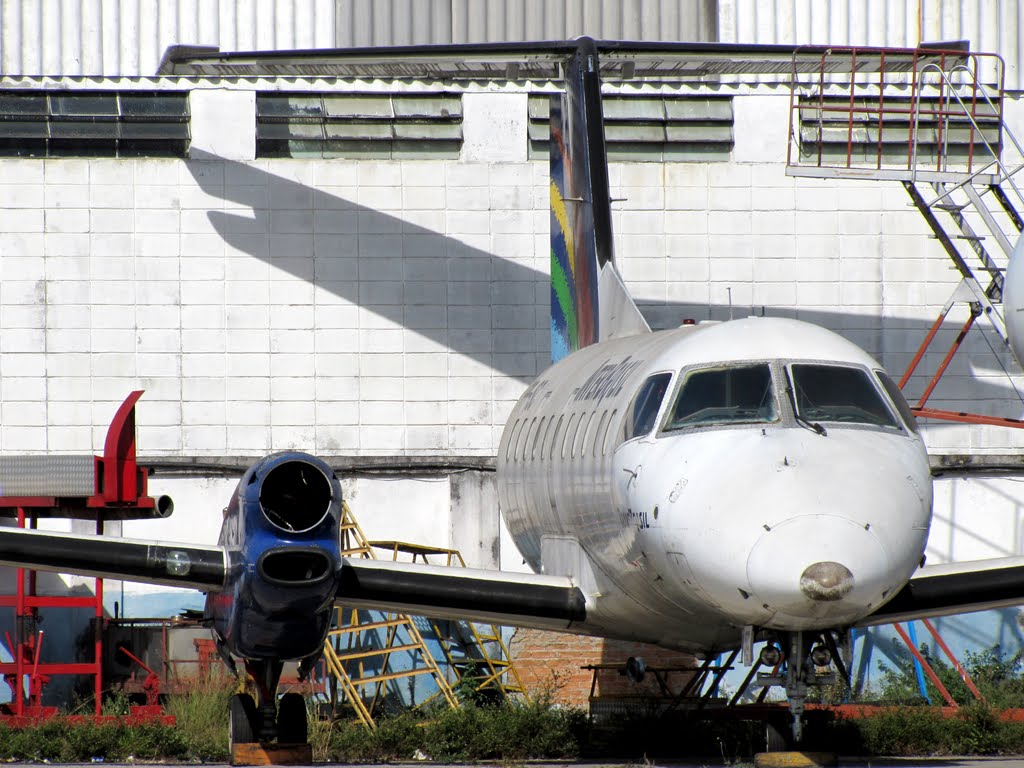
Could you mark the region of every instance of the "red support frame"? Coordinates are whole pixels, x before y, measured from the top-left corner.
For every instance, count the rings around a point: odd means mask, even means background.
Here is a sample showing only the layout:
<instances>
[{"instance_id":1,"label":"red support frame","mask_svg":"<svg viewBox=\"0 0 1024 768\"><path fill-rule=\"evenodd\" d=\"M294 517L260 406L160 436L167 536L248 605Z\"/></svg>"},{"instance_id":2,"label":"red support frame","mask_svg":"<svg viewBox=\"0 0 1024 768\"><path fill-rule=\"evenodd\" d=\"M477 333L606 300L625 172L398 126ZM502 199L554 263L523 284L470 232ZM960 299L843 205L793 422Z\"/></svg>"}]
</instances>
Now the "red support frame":
<instances>
[{"instance_id":1,"label":"red support frame","mask_svg":"<svg viewBox=\"0 0 1024 768\"><path fill-rule=\"evenodd\" d=\"M1020 429L1024 427L1024 420L965 412L959 412L925 407L927 402L975 322L977 315L972 311L948 350L942 361L926 386L916 405L911 406L911 410L917 417L971 424L996 426ZM952 301L943 308L899 381L899 388L903 391L920 363L953 305Z\"/></svg>"},{"instance_id":2,"label":"red support frame","mask_svg":"<svg viewBox=\"0 0 1024 768\"><path fill-rule=\"evenodd\" d=\"M58 711L53 707L42 707L42 691L52 675L84 675L93 677L95 717L101 716L103 685L102 673L104 612L103 605L103 579L95 578L93 595L87 597L38 595L36 570L17 568L14 595L0 595L0 608L12 608L15 614L15 638L5 638L13 657L11 662L0 662L0 673L12 690L12 702L0 709L15 723L54 716ZM119 519L151 517L157 502L148 495L147 480L148 470L136 463L135 408L142 390L132 392L119 407L107 431L103 455L94 457L94 494L88 498L32 497L0 497L0 516L15 517L19 527L37 529L39 517L68 517L94 519L98 536L104 533L104 521L114 511ZM90 610L94 621L93 660L86 662L42 662L40 654L45 632L37 629L40 608Z\"/></svg>"}]
</instances>

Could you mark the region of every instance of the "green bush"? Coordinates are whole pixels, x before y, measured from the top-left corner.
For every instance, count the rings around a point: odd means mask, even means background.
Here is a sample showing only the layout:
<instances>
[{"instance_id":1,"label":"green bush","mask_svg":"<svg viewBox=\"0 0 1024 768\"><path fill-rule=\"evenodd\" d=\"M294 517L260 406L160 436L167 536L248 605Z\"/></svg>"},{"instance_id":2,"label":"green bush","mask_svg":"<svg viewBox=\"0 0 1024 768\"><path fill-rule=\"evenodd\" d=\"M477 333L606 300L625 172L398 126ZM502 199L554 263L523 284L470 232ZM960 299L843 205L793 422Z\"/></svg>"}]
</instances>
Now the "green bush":
<instances>
[{"instance_id":1,"label":"green bush","mask_svg":"<svg viewBox=\"0 0 1024 768\"><path fill-rule=\"evenodd\" d=\"M519 760L539 758L571 758L579 755L581 735L587 719L581 709L555 707L547 699L529 703L505 703L489 706L478 706L468 703L457 709L447 709L427 715L407 713L378 718L376 730L371 731L357 723L349 721L336 723L331 731L325 758L332 761L353 762L407 761L420 752L439 762L494 759L499 760Z\"/></svg>"}]
</instances>

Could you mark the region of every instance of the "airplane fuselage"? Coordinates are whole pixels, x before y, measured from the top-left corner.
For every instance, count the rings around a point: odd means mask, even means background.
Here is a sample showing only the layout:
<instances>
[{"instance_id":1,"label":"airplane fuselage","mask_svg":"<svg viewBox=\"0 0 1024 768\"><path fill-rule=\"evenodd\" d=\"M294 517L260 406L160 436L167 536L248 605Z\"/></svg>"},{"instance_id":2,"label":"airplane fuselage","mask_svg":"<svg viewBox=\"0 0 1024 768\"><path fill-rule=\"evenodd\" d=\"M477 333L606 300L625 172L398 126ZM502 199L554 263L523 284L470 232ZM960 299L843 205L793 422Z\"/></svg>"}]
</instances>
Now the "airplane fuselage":
<instances>
[{"instance_id":1,"label":"airplane fuselage","mask_svg":"<svg viewBox=\"0 0 1024 768\"><path fill-rule=\"evenodd\" d=\"M573 578L587 597L587 632L703 651L737 644L743 625L784 631L846 627L879 607L905 584L921 562L930 523L932 492L926 451L899 390L870 355L830 331L802 322L773 318L753 318L609 340L580 350L548 369L525 392L508 420L498 453L498 491L502 512L516 544L534 571Z\"/></svg>"}]
</instances>

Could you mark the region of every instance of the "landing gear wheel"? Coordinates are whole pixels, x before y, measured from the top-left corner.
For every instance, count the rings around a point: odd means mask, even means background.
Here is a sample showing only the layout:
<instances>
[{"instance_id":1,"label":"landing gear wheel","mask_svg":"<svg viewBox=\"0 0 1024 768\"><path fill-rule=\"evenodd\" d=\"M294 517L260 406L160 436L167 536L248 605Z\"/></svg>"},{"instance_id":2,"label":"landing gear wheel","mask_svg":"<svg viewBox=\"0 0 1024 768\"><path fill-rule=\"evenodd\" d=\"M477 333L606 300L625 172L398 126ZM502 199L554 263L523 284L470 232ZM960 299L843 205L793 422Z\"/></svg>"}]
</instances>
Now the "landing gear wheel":
<instances>
[{"instance_id":1,"label":"landing gear wheel","mask_svg":"<svg viewBox=\"0 0 1024 768\"><path fill-rule=\"evenodd\" d=\"M277 723L278 733L278 742L282 744L306 744L308 737L307 710L303 696L296 693L286 693L280 699L278 709Z\"/></svg>"},{"instance_id":2,"label":"landing gear wheel","mask_svg":"<svg viewBox=\"0 0 1024 768\"><path fill-rule=\"evenodd\" d=\"M234 745L239 744L252 743L256 741L255 735L257 728L257 709L253 698L247 694L233 694L230 700L229 709L229 751L233 751Z\"/></svg>"}]
</instances>

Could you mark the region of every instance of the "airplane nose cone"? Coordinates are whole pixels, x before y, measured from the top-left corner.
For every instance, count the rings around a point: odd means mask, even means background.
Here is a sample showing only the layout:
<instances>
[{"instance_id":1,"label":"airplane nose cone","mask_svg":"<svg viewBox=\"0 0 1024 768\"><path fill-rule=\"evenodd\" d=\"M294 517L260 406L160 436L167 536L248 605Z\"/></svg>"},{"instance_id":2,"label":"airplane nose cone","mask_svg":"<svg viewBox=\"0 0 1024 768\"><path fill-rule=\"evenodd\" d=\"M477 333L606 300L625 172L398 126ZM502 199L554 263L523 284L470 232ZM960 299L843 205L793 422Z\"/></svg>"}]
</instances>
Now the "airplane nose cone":
<instances>
[{"instance_id":1,"label":"airplane nose cone","mask_svg":"<svg viewBox=\"0 0 1024 768\"><path fill-rule=\"evenodd\" d=\"M747 575L753 598L775 617L765 625L807 629L839 625L858 619L882 601L891 580L889 556L874 532L861 524L842 516L819 514L796 516L771 527L762 534L750 552L747 563Z\"/></svg>"},{"instance_id":2,"label":"airplane nose cone","mask_svg":"<svg viewBox=\"0 0 1024 768\"><path fill-rule=\"evenodd\" d=\"M842 599L850 592L854 585L853 575L847 567L840 563L829 561L812 563L803 572L800 577L799 584L801 592L811 600L820 601L834 601Z\"/></svg>"}]
</instances>

